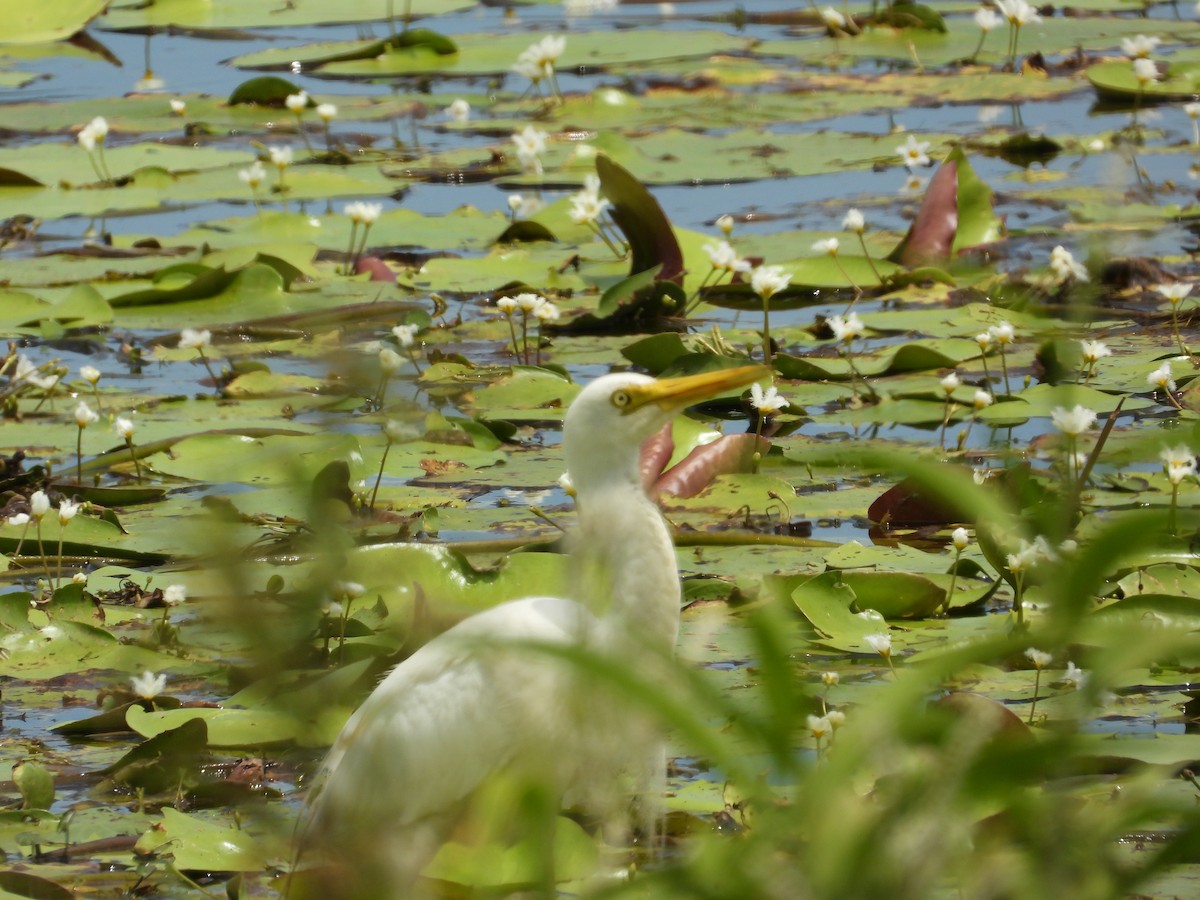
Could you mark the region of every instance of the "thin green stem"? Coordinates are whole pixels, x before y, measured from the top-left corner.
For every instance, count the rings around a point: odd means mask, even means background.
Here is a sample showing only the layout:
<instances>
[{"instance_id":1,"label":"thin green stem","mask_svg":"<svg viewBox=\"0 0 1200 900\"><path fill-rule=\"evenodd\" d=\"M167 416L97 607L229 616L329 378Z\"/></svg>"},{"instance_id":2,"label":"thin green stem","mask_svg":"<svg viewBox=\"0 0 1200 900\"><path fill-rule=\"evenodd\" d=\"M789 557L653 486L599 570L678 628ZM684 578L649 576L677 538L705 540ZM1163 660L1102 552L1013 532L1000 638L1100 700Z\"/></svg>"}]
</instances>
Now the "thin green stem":
<instances>
[{"instance_id":1,"label":"thin green stem","mask_svg":"<svg viewBox=\"0 0 1200 900\"><path fill-rule=\"evenodd\" d=\"M218 396L222 393L220 382L212 369L209 361L202 347L198 347L197 350L201 361L214 385L215 391Z\"/></svg>"},{"instance_id":2,"label":"thin green stem","mask_svg":"<svg viewBox=\"0 0 1200 900\"><path fill-rule=\"evenodd\" d=\"M37 542L42 566L48 569L48 560L44 549L41 526L41 519L39 518L36 525Z\"/></svg>"},{"instance_id":3,"label":"thin green stem","mask_svg":"<svg viewBox=\"0 0 1200 900\"><path fill-rule=\"evenodd\" d=\"M356 237L358 228L358 222L352 219L351 224L349 242L347 251L346 260L343 270L343 275L352 275L355 259Z\"/></svg>"},{"instance_id":4,"label":"thin green stem","mask_svg":"<svg viewBox=\"0 0 1200 900\"><path fill-rule=\"evenodd\" d=\"M301 137L310 156L316 155L303 123L303 116L302 112L296 112L295 114L297 121L297 129Z\"/></svg>"},{"instance_id":5,"label":"thin green stem","mask_svg":"<svg viewBox=\"0 0 1200 900\"><path fill-rule=\"evenodd\" d=\"M77 483L82 484L82 436L84 429L81 425L77 427Z\"/></svg>"},{"instance_id":6,"label":"thin green stem","mask_svg":"<svg viewBox=\"0 0 1200 900\"><path fill-rule=\"evenodd\" d=\"M1001 358L1004 382L1006 396L1011 396L1011 389L1009 379L1009 374L1007 364L1006 352L1004 344L1000 344L1000 354Z\"/></svg>"},{"instance_id":7,"label":"thin green stem","mask_svg":"<svg viewBox=\"0 0 1200 900\"><path fill-rule=\"evenodd\" d=\"M369 510L374 511L377 495L391 445L390 439L385 446L376 480L372 492L369 504Z\"/></svg>"},{"instance_id":8,"label":"thin green stem","mask_svg":"<svg viewBox=\"0 0 1200 900\"><path fill-rule=\"evenodd\" d=\"M712 281L711 285L714 286L720 281L722 270L713 267L705 276L701 283L685 305L685 317L691 313L700 302L702 292L705 288L710 286L710 280L715 273L717 277Z\"/></svg>"},{"instance_id":9,"label":"thin green stem","mask_svg":"<svg viewBox=\"0 0 1200 900\"><path fill-rule=\"evenodd\" d=\"M1035 668L1035 678L1034 695L1029 714L1028 721L1029 726L1033 724L1037 703L1039 698L1040 682L1040 678L1041 668Z\"/></svg>"},{"instance_id":10,"label":"thin green stem","mask_svg":"<svg viewBox=\"0 0 1200 900\"><path fill-rule=\"evenodd\" d=\"M1189 351L1182 339L1178 323L1178 305L1173 302L1171 307L1172 319L1172 327L1175 339L1182 355L1190 355Z\"/></svg>"},{"instance_id":11,"label":"thin green stem","mask_svg":"<svg viewBox=\"0 0 1200 900\"><path fill-rule=\"evenodd\" d=\"M770 297L762 297L763 321L762 338L763 360L765 365L772 365L773 353L771 346L769 317Z\"/></svg>"},{"instance_id":12,"label":"thin green stem","mask_svg":"<svg viewBox=\"0 0 1200 900\"><path fill-rule=\"evenodd\" d=\"M1013 609L1016 617L1016 624L1019 628L1024 625L1023 610L1023 601L1024 575L1023 571L1018 571L1015 575L1015 579Z\"/></svg>"},{"instance_id":13,"label":"thin green stem","mask_svg":"<svg viewBox=\"0 0 1200 900\"><path fill-rule=\"evenodd\" d=\"M509 326L513 349L514 358L520 361L520 354L514 319L511 312L506 312L506 316Z\"/></svg>"},{"instance_id":14,"label":"thin green stem","mask_svg":"<svg viewBox=\"0 0 1200 900\"><path fill-rule=\"evenodd\" d=\"M60 521L60 532L58 541L55 584L53 590L58 590L61 586L62 580L63 544L64 540L65 526Z\"/></svg>"},{"instance_id":15,"label":"thin green stem","mask_svg":"<svg viewBox=\"0 0 1200 900\"><path fill-rule=\"evenodd\" d=\"M957 582L958 565L960 560L962 551L956 547L955 557L951 572L952 578L942 609L943 613L947 613L951 607Z\"/></svg>"},{"instance_id":16,"label":"thin green stem","mask_svg":"<svg viewBox=\"0 0 1200 900\"><path fill-rule=\"evenodd\" d=\"M136 483L140 484L142 480L142 476L140 468L140 462L137 454L135 451L133 442L131 437L126 437L125 441L130 453L133 462L135 466L135 479Z\"/></svg>"},{"instance_id":17,"label":"thin green stem","mask_svg":"<svg viewBox=\"0 0 1200 900\"><path fill-rule=\"evenodd\" d=\"M878 270L869 252L866 244L864 235L860 232L857 236L865 257L868 261L873 273L882 285L885 279Z\"/></svg>"}]
</instances>

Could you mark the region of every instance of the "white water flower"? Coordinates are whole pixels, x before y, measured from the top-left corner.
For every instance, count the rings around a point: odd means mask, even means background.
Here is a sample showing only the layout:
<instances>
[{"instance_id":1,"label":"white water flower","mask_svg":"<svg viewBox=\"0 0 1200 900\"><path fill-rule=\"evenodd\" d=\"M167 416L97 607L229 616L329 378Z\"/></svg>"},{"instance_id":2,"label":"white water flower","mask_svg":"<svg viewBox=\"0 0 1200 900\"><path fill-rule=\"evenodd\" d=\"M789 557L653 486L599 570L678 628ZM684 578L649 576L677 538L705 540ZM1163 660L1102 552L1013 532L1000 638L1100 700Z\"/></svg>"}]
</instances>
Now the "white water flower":
<instances>
[{"instance_id":1,"label":"white water flower","mask_svg":"<svg viewBox=\"0 0 1200 900\"><path fill-rule=\"evenodd\" d=\"M828 6L820 10L820 15L823 22L829 29L833 30L844 29L847 23L844 15L832 7Z\"/></svg>"},{"instance_id":2,"label":"white water flower","mask_svg":"<svg viewBox=\"0 0 1200 900\"><path fill-rule=\"evenodd\" d=\"M415 343L415 338L420 326L408 324L398 324L391 329L393 334L401 347L406 348L412 347Z\"/></svg>"},{"instance_id":3,"label":"white water flower","mask_svg":"<svg viewBox=\"0 0 1200 900\"><path fill-rule=\"evenodd\" d=\"M1158 80L1159 74L1157 65L1154 61L1144 58L1138 58L1133 60L1133 67L1134 75L1138 82L1140 87L1143 87Z\"/></svg>"},{"instance_id":4,"label":"white water flower","mask_svg":"<svg viewBox=\"0 0 1200 900\"><path fill-rule=\"evenodd\" d=\"M249 167L239 170L238 175L239 179L253 189L257 188L266 177L266 170L260 161L255 160Z\"/></svg>"},{"instance_id":5,"label":"white water flower","mask_svg":"<svg viewBox=\"0 0 1200 900\"><path fill-rule=\"evenodd\" d=\"M1162 42L1158 36L1147 36L1143 34L1139 34L1134 37L1125 37L1121 39L1120 45L1126 56L1135 59L1148 57Z\"/></svg>"},{"instance_id":6,"label":"white water flower","mask_svg":"<svg viewBox=\"0 0 1200 900\"><path fill-rule=\"evenodd\" d=\"M511 316L517 308L517 302L515 298L511 297L501 297L496 302L496 307L507 316Z\"/></svg>"},{"instance_id":7,"label":"white water flower","mask_svg":"<svg viewBox=\"0 0 1200 900\"><path fill-rule=\"evenodd\" d=\"M1042 19L1035 9L1025 0L995 0L997 8L1010 24L1018 28L1025 24L1040 23Z\"/></svg>"},{"instance_id":8,"label":"white water flower","mask_svg":"<svg viewBox=\"0 0 1200 900\"><path fill-rule=\"evenodd\" d=\"M829 238L817 241L812 244L812 250L817 253L827 255L832 257L838 254L840 247L840 241L834 236Z\"/></svg>"},{"instance_id":9,"label":"white water flower","mask_svg":"<svg viewBox=\"0 0 1200 900\"><path fill-rule=\"evenodd\" d=\"M188 328L181 329L178 348L183 349L188 349L193 348L202 350L210 346L212 336L210 330L199 330Z\"/></svg>"},{"instance_id":10,"label":"white water flower","mask_svg":"<svg viewBox=\"0 0 1200 900\"><path fill-rule=\"evenodd\" d=\"M956 372L952 372L940 379L940 384L945 394L949 397L960 387L962 383L960 378Z\"/></svg>"},{"instance_id":11,"label":"white water flower","mask_svg":"<svg viewBox=\"0 0 1200 900\"><path fill-rule=\"evenodd\" d=\"M781 396L774 385L764 390L761 384L753 383L750 389L751 396L750 401L751 405L760 412L767 416L775 414L790 405L788 400Z\"/></svg>"},{"instance_id":12,"label":"white water flower","mask_svg":"<svg viewBox=\"0 0 1200 900\"><path fill-rule=\"evenodd\" d=\"M1080 340L1082 359L1089 364L1094 364L1103 358L1111 356L1111 351L1105 343L1101 341L1085 340Z\"/></svg>"},{"instance_id":13,"label":"white water flower","mask_svg":"<svg viewBox=\"0 0 1200 900\"><path fill-rule=\"evenodd\" d=\"M988 331L977 333L974 337L975 342L977 343L981 350L985 352L993 344L993 335Z\"/></svg>"},{"instance_id":14,"label":"white water flower","mask_svg":"<svg viewBox=\"0 0 1200 900\"><path fill-rule=\"evenodd\" d=\"M446 109L447 116L458 123L469 121L471 110L469 102L462 98L457 98L450 103Z\"/></svg>"},{"instance_id":15,"label":"white water flower","mask_svg":"<svg viewBox=\"0 0 1200 900\"><path fill-rule=\"evenodd\" d=\"M1070 279L1081 282L1088 282L1088 274L1086 268L1074 258L1070 251L1059 245L1052 250L1050 260L1050 267L1061 282Z\"/></svg>"},{"instance_id":16,"label":"white water flower","mask_svg":"<svg viewBox=\"0 0 1200 900\"><path fill-rule=\"evenodd\" d=\"M1059 681L1073 686L1076 690L1080 690L1085 686L1088 679L1088 673L1084 670L1076 666L1074 662L1068 661L1068 667Z\"/></svg>"},{"instance_id":17,"label":"white water flower","mask_svg":"<svg viewBox=\"0 0 1200 900\"><path fill-rule=\"evenodd\" d=\"M885 658L890 657L892 650L892 639L889 633L880 633L878 634L871 634L864 636L864 641L877 653Z\"/></svg>"},{"instance_id":18,"label":"white water flower","mask_svg":"<svg viewBox=\"0 0 1200 900\"><path fill-rule=\"evenodd\" d=\"M808 728L813 737L819 740L832 732L833 728L832 724L827 716L822 716L808 715L806 720Z\"/></svg>"},{"instance_id":19,"label":"white water flower","mask_svg":"<svg viewBox=\"0 0 1200 900\"><path fill-rule=\"evenodd\" d=\"M186 114L186 101L174 98L168 101L172 114L182 117Z\"/></svg>"},{"instance_id":20,"label":"white water flower","mask_svg":"<svg viewBox=\"0 0 1200 900\"><path fill-rule=\"evenodd\" d=\"M268 146L267 148L271 164L281 171L290 166L293 160L293 152L291 146Z\"/></svg>"},{"instance_id":21,"label":"white water flower","mask_svg":"<svg viewBox=\"0 0 1200 900\"><path fill-rule=\"evenodd\" d=\"M840 674L835 671L827 671L822 674L822 682L827 687L837 686L840 682Z\"/></svg>"},{"instance_id":22,"label":"white water flower","mask_svg":"<svg viewBox=\"0 0 1200 900\"><path fill-rule=\"evenodd\" d=\"M110 129L105 118L101 116L96 116L77 134L77 139L81 147L90 153L98 145L103 144Z\"/></svg>"},{"instance_id":23,"label":"white water flower","mask_svg":"<svg viewBox=\"0 0 1200 900\"><path fill-rule=\"evenodd\" d=\"M354 223L369 226L375 223L381 214L383 207L381 203L375 203L356 201L345 205L344 212Z\"/></svg>"},{"instance_id":24,"label":"white water flower","mask_svg":"<svg viewBox=\"0 0 1200 900\"><path fill-rule=\"evenodd\" d=\"M44 390L48 390L54 387L59 379L59 375L55 373L44 376L39 374L40 368L32 363L30 359L23 355L18 355L16 367L11 379L13 384L23 381Z\"/></svg>"},{"instance_id":25,"label":"white water flower","mask_svg":"<svg viewBox=\"0 0 1200 900\"><path fill-rule=\"evenodd\" d=\"M1160 458L1169 481L1173 486L1177 486L1185 479L1196 474L1197 470L1197 459L1187 447L1181 446L1173 448L1166 448L1160 454Z\"/></svg>"},{"instance_id":26,"label":"white water flower","mask_svg":"<svg viewBox=\"0 0 1200 900\"><path fill-rule=\"evenodd\" d=\"M166 686L166 674L156 674L148 670L141 675L130 678L132 692L143 699L150 700L162 693Z\"/></svg>"},{"instance_id":27,"label":"white water flower","mask_svg":"<svg viewBox=\"0 0 1200 900\"><path fill-rule=\"evenodd\" d=\"M120 437L125 440L129 440L134 433L135 429L134 423L130 419L122 417L117 417L114 423L114 432Z\"/></svg>"},{"instance_id":28,"label":"white water flower","mask_svg":"<svg viewBox=\"0 0 1200 900\"><path fill-rule=\"evenodd\" d=\"M74 503L65 499L60 502L58 510L58 520L61 526L66 526L78 513L82 505L81 503Z\"/></svg>"},{"instance_id":29,"label":"white water flower","mask_svg":"<svg viewBox=\"0 0 1200 900\"><path fill-rule=\"evenodd\" d=\"M977 389L973 396L972 404L974 409L978 411L985 409L994 403L994 398L992 394L985 390L981 389Z\"/></svg>"},{"instance_id":30,"label":"white water flower","mask_svg":"<svg viewBox=\"0 0 1200 900\"><path fill-rule=\"evenodd\" d=\"M517 158L523 170L541 173L540 155L546 150L547 133L532 126L527 126L521 131L513 134L511 140L515 147Z\"/></svg>"},{"instance_id":31,"label":"white water flower","mask_svg":"<svg viewBox=\"0 0 1200 900\"><path fill-rule=\"evenodd\" d=\"M577 224L586 224L597 221L610 204L599 195L601 187L598 177L594 175L588 175L584 187L570 198L572 207L569 213L571 219Z\"/></svg>"},{"instance_id":32,"label":"white water flower","mask_svg":"<svg viewBox=\"0 0 1200 900\"><path fill-rule=\"evenodd\" d=\"M49 512L50 506L49 496L43 490L39 490L31 494L29 499L30 509L30 514L35 520L39 521Z\"/></svg>"},{"instance_id":33,"label":"white water flower","mask_svg":"<svg viewBox=\"0 0 1200 900\"><path fill-rule=\"evenodd\" d=\"M302 90L298 92L300 93L287 95L285 99L285 107L296 114L300 114L309 106L309 97L306 91Z\"/></svg>"},{"instance_id":34,"label":"white water flower","mask_svg":"<svg viewBox=\"0 0 1200 900\"><path fill-rule=\"evenodd\" d=\"M769 301L771 297L787 288L792 276L781 267L772 265L773 266L760 266L753 271L751 278L752 289L765 301Z\"/></svg>"},{"instance_id":35,"label":"white water flower","mask_svg":"<svg viewBox=\"0 0 1200 900\"><path fill-rule=\"evenodd\" d=\"M185 586L180 584L173 584L166 587L163 592L163 601L169 607L175 607L184 603L187 598L187 594Z\"/></svg>"},{"instance_id":36,"label":"white water flower","mask_svg":"<svg viewBox=\"0 0 1200 900\"><path fill-rule=\"evenodd\" d=\"M1015 338L1015 329L1008 321L1002 321L996 325L989 327L988 333L992 341L1000 345L1007 345L1012 343Z\"/></svg>"},{"instance_id":37,"label":"white water flower","mask_svg":"<svg viewBox=\"0 0 1200 900\"><path fill-rule=\"evenodd\" d=\"M927 166L932 162L927 154L927 152L931 145L929 142L918 142L914 135L909 134L907 138L906 143L896 148L896 152L901 158L902 163L910 169Z\"/></svg>"},{"instance_id":38,"label":"white water flower","mask_svg":"<svg viewBox=\"0 0 1200 900\"><path fill-rule=\"evenodd\" d=\"M1064 407L1056 407L1051 410L1051 416L1052 424L1066 435L1074 437L1086 432L1095 424L1097 417L1097 412L1077 404L1069 410Z\"/></svg>"},{"instance_id":39,"label":"white water flower","mask_svg":"<svg viewBox=\"0 0 1200 900\"><path fill-rule=\"evenodd\" d=\"M718 217L715 222L716 227L724 234L728 237L733 231L735 223L731 215L725 214Z\"/></svg>"},{"instance_id":40,"label":"white water flower","mask_svg":"<svg viewBox=\"0 0 1200 900\"><path fill-rule=\"evenodd\" d=\"M85 428L99 420L99 415L89 407L85 401L80 401L77 405L74 411L74 419L78 427L82 429Z\"/></svg>"},{"instance_id":41,"label":"white water flower","mask_svg":"<svg viewBox=\"0 0 1200 900\"><path fill-rule=\"evenodd\" d=\"M530 311L530 315L541 322L548 322L557 321L560 317L560 311L558 306L554 303L544 298L538 297L539 301Z\"/></svg>"},{"instance_id":42,"label":"white water flower","mask_svg":"<svg viewBox=\"0 0 1200 900\"><path fill-rule=\"evenodd\" d=\"M956 550L962 552L969 544L969 534L966 528L962 527L958 527L951 533L951 541Z\"/></svg>"},{"instance_id":43,"label":"white water flower","mask_svg":"<svg viewBox=\"0 0 1200 900\"><path fill-rule=\"evenodd\" d=\"M715 243L707 243L702 246L703 251L709 256L712 268L733 273L745 273L750 271L751 265L748 261L738 256L736 251L725 239Z\"/></svg>"},{"instance_id":44,"label":"white water flower","mask_svg":"<svg viewBox=\"0 0 1200 900\"><path fill-rule=\"evenodd\" d=\"M1147 375L1147 380L1149 384L1161 390L1173 392L1177 389L1177 384L1173 379L1171 373L1170 362L1168 361Z\"/></svg>"},{"instance_id":45,"label":"white water flower","mask_svg":"<svg viewBox=\"0 0 1200 900\"><path fill-rule=\"evenodd\" d=\"M326 102L317 105L315 111L318 117L327 125L336 118L338 113L338 108L335 104Z\"/></svg>"},{"instance_id":46,"label":"white water flower","mask_svg":"<svg viewBox=\"0 0 1200 900\"><path fill-rule=\"evenodd\" d=\"M845 230L860 235L864 234L866 229L866 223L865 218L862 212L856 208L852 208L847 213L843 220L842 225Z\"/></svg>"},{"instance_id":47,"label":"white water flower","mask_svg":"<svg viewBox=\"0 0 1200 900\"><path fill-rule=\"evenodd\" d=\"M1172 306L1176 306L1189 296L1192 290L1193 284L1182 282L1154 285L1152 289L1156 292L1167 298Z\"/></svg>"},{"instance_id":48,"label":"white water flower","mask_svg":"<svg viewBox=\"0 0 1200 900\"><path fill-rule=\"evenodd\" d=\"M89 365L85 365L80 367L80 376L91 385L95 386L101 378L101 374L98 369Z\"/></svg>"},{"instance_id":49,"label":"white water flower","mask_svg":"<svg viewBox=\"0 0 1200 900\"><path fill-rule=\"evenodd\" d=\"M1059 558L1044 536L1038 535L1032 543L1022 539L1016 553L1007 555L1006 559L1009 570L1014 574L1018 574L1031 568L1043 561L1053 562Z\"/></svg>"},{"instance_id":50,"label":"white water flower","mask_svg":"<svg viewBox=\"0 0 1200 900\"><path fill-rule=\"evenodd\" d=\"M1025 655L1033 664L1039 670L1048 666L1052 660L1052 655L1032 647L1025 650Z\"/></svg>"},{"instance_id":51,"label":"white water flower","mask_svg":"<svg viewBox=\"0 0 1200 900\"><path fill-rule=\"evenodd\" d=\"M856 313L852 312L846 316L836 315L827 318L826 323L838 341L849 343L863 334L865 330L864 324Z\"/></svg>"},{"instance_id":52,"label":"white water flower","mask_svg":"<svg viewBox=\"0 0 1200 900\"><path fill-rule=\"evenodd\" d=\"M978 27L986 34L995 28L1000 24L1001 20L991 8L986 6L978 8L974 15L974 20Z\"/></svg>"}]
</instances>

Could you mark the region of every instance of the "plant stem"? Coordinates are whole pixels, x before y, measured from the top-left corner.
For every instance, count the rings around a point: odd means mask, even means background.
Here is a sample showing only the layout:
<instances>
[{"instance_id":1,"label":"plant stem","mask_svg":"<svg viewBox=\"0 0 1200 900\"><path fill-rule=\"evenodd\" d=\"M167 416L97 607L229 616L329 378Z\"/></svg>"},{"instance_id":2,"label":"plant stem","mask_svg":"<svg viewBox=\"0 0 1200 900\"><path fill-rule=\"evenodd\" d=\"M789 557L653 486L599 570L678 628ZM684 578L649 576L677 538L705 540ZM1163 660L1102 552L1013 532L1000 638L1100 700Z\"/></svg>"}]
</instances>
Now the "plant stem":
<instances>
[{"instance_id":1,"label":"plant stem","mask_svg":"<svg viewBox=\"0 0 1200 900\"><path fill-rule=\"evenodd\" d=\"M220 396L222 392L220 383L212 369L209 361L202 347L198 347L197 350L200 358L210 378L214 383L214 387L217 395Z\"/></svg>"},{"instance_id":2,"label":"plant stem","mask_svg":"<svg viewBox=\"0 0 1200 900\"><path fill-rule=\"evenodd\" d=\"M82 435L84 430L83 426L77 426L77 483L82 484Z\"/></svg>"},{"instance_id":3,"label":"plant stem","mask_svg":"<svg viewBox=\"0 0 1200 900\"><path fill-rule=\"evenodd\" d=\"M368 508L372 511L374 510L378 490L380 485L386 462L391 446L391 441L389 440L386 445L381 460L380 466L372 492Z\"/></svg>"},{"instance_id":4,"label":"plant stem","mask_svg":"<svg viewBox=\"0 0 1200 900\"><path fill-rule=\"evenodd\" d=\"M865 242L865 238L862 233L858 233L858 239L862 250L874 274L882 286L884 280L883 277L876 267Z\"/></svg>"},{"instance_id":5,"label":"plant stem","mask_svg":"<svg viewBox=\"0 0 1200 900\"><path fill-rule=\"evenodd\" d=\"M951 606L954 594L956 588L958 564L961 557L961 550L956 547L955 559L952 568L952 578L950 586L947 592L945 601L942 608L944 613L948 613Z\"/></svg>"},{"instance_id":6,"label":"plant stem","mask_svg":"<svg viewBox=\"0 0 1200 900\"><path fill-rule=\"evenodd\" d=\"M346 261L343 270L343 274L348 276L353 273L358 222L352 220L351 225L348 250L347 249Z\"/></svg>"},{"instance_id":7,"label":"plant stem","mask_svg":"<svg viewBox=\"0 0 1200 900\"><path fill-rule=\"evenodd\" d=\"M126 438L126 444L130 452L131 457L135 467L136 476L135 477L136 483L140 484L142 479L139 459L135 451L131 436Z\"/></svg>"},{"instance_id":8,"label":"plant stem","mask_svg":"<svg viewBox=\"0 0 1200 900\"><path fill-rule=\"evenodd\" d=\"M764 364L769 366L772 364L773 354L771 347L769 317L769 308L770 304L768 296L762 299L763 319L762 339L763 359Z\"/></svg>"},{"instance_id":9,"label":"plant stem","mask_svg":"<svg viewBox=\"0 0 1200 900\"><path fill-rule=\"evenodd\" d=\"M1035 679L1034 694L1027 723L1031 725L1033 724L1040 686L1040 668L1035 668Z\"/></svg>"},{"instance_id":10,"label":"plant stem","mask_svg":"<svg viewBox=\"0 0 1200 900\"><path fill-rule=\"evenodd\" d=\"M296 112L297 125L297 129L301 137L310 156L316 155L303 123L303 117L302 112Z\"/></svg>"}]
</instances>

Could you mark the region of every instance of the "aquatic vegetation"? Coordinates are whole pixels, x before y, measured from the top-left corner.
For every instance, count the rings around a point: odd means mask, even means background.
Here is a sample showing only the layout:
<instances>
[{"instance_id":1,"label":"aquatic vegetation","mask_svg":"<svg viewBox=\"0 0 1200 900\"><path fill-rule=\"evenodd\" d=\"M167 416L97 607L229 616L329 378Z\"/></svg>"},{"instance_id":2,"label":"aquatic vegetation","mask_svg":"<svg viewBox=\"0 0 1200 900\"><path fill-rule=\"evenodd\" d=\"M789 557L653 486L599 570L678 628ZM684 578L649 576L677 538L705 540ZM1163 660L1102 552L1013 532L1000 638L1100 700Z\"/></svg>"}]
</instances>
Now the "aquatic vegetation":
<instances>
[{"instance_id":1,"label":"aquatic vegetation","mask_svg":"<svg viewBox=\"0 0 1200 900\"><path fill-rule=\"evenodd\" d=\"M680 661L646 661L655 678L582 648L537 648L670 730L669 850L614 847L517 787L477 797L485 849L451 842L425 872L460 894L515 886L570 891L635 857L636 878L598 890L650 897L1186 896L1195 877L1196 650L1197 409L1192 177L1200 135L1194 12L1152 6L1137 16L1088 0L1070 16L1015 3L939 11L908 2L784 11L753 1L727 19L675 6L547 2L513 15L476 3L114 4L85 0L32 7L0 33L0 331L0 663L6 707L0 846L25 880L0 879L8 893L132 892L260 894L278 890L298 809L325 748L387 670L465 615L529 594L564 596L613 572L571 569L559 552L578 517L558 446L563 413L584 384L615 368L671 376L766 363L773 377L710 400L643 445L641 473L672 526L684 582Z\"/></svg>"}]
</instances>

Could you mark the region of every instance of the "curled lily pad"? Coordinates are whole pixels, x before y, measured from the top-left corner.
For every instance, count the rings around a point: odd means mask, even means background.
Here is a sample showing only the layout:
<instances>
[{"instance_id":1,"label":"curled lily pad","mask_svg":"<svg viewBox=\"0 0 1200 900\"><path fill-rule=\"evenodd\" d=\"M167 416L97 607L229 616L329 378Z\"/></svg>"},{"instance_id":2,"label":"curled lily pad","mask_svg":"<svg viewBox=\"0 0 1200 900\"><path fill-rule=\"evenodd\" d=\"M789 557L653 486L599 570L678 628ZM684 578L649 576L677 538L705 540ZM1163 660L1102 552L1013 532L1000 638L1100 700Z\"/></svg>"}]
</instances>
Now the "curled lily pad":
<instances>
[{"instance_id":1,"label":"curled lily pad","mask_svg":"<svg viewBox=\"0 0 1200 900\"><path fill-rule=\"evenodd\" d=\"M1152 101L1191 100L1200 92L1200 61L1156 63L1160 77L1156 80L1144 83L1137 76L1130 61L1097 63L1087 69L1086 75L1089 81L1101 97L1126 101L1148 100Z\"/></svg>"},{"instance_id":2,"label":"curled lily pad","mask_svg":"<svg viewBox=\"0 0 1200 900\"><path fill-rule=\"evenodd\" d=\"M262 76L248 79L233 90L226 103L231 106L249 104L283 108L287 96L298 94L301 89L292 82L277 76Z\"/></svg>"}]
</instances>

